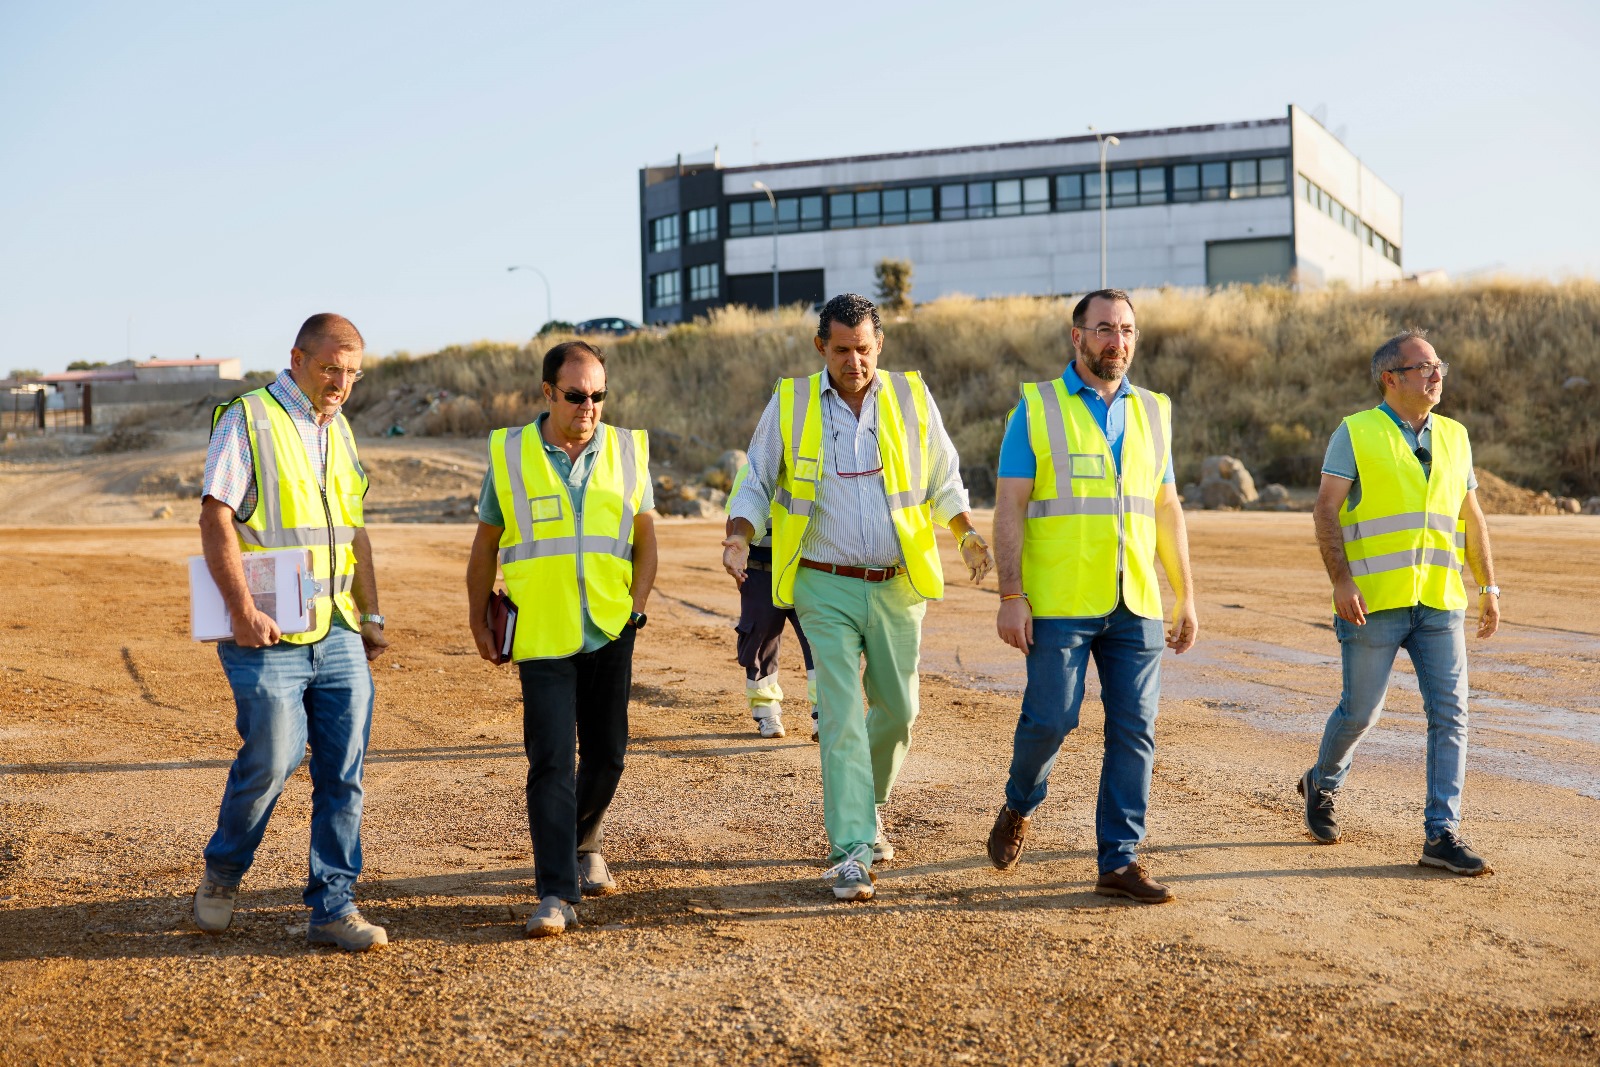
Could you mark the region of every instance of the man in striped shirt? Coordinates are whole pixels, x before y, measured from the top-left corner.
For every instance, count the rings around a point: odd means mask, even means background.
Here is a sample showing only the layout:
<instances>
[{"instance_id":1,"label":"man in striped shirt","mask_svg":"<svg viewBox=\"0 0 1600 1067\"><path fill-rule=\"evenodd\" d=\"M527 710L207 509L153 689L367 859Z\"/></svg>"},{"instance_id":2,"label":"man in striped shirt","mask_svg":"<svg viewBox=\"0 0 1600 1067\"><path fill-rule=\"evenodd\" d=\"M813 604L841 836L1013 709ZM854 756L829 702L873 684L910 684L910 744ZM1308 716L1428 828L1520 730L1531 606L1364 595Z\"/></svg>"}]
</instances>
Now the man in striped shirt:
<instances>
[{"instance_id":1,"label":"man in striped shirt","mask_svg":"<svg viewBox=\"0 0 1600 1067\"><path fill-rule=\"evenodd\" d=\"M925 602L943 592L929 521L957 536L971 579L979 582L993 565L986 541L973 529L957 456L936 405L917 375L879 373L877 365L884 338L877 308L861 296L847 294L832 299L822 310L815 345L825 364L818 386L804 377L775 389L749 445L749 472L730 506L729 536L724 542L724 567L742 585L747 573L749 546L774 525L772 576L775 602L788 587L816 663L824 803L835 897L850 901L873 897L871 863L891 859L895 851L883 834L881 814L905 757L918 707L918 663ZM803 427L786 443L784 394L804 403ZM785 527L805 512L810 509L796 544L785 544ZM897 491L892 503L887 479L903 475L910 468L909 491ZM793 487L815 477L812 501L794 501ZM801 455L810 450L820 428L820 450L815 457ZM863 680L869 708L864 722L861 712ZM774 497L785 504L786 514L774 515ZM926 531L921 538L906 534L908 527Z\"/></svg>"}]
</instances>

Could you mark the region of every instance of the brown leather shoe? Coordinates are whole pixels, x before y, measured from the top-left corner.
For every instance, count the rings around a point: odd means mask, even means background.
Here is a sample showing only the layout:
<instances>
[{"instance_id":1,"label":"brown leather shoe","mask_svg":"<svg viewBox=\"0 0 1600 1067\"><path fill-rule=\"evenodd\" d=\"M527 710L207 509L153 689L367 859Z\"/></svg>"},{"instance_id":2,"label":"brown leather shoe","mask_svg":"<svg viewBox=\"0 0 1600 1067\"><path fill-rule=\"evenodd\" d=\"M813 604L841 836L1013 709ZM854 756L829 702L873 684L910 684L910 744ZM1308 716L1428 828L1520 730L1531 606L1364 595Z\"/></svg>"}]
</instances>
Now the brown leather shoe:
<instances>
[{"instance_id":1,"label":"brown leather shoe","mask_svg":"<svg viewBox=\"0 0 1600 1067\"><path fill-rule=\"evenodd\" d=\"M1007 806L1002 806L986 842L987 855L996 868L1003 871L1012 870L1017 864L1024 846L1024 839L1031 820L1021 816Z\"/></svg>"},{"instance_id":2,"label":"brown leather shoe","mask_svg":"<svg viewBox=\"0 0 1600 1067\"><path fill-rule=\"evenodd\" d=\"M1112 872L1103 873L1099 876L1094 891L1098 895L1128 898L1142 904L1159 904L1175 899L1169 887L1150 878L1140 863L1135 860L1120 874Z\"/></svg>"}]
</instances>

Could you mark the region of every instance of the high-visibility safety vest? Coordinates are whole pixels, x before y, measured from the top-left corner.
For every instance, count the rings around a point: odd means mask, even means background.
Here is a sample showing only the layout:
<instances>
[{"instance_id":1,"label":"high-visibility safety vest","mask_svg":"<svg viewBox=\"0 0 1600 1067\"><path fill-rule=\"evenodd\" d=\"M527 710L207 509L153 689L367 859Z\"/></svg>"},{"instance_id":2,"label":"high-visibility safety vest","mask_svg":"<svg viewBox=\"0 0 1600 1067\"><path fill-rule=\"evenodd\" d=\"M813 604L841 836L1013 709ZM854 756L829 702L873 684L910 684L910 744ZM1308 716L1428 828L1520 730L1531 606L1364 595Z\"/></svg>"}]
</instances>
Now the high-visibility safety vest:
<instances>
[{"instance_id":1,"label":"high-visibility safety vest","mask_svg":"<svg viewBox=\"0 0 1600 1067\"><path fill-rule=\"evenodd\" d=\"M1125 429L1121 444L1121 473L1105 434L1081 397L1069 393L1061 378L1048 382L1023 384L1022 397L1036 470L1024 528L1021 579L1034 617L1100 617L1114 611L1120 597L1131 612L1144 618L1161 619L1163 614L1156 569L1156 503L1167 461L1167 443L1171 438L1170 398L1136 386L1124 401Z\"/></svg>"},{"instance_id":2,"label":"high-visibility safety vest","mask_svg":"<svg viewBox=\"0 0 1600 1067\"><path fill-rule=\"evenodd\" d=\"M1368 612L1424 605L1441 610L1465 609L1467 598L1460 571L1465 543L1465 522L1460 517L1470 471L1470 449L1467 432L1461 423L1437 414L1432 415L1431 473L1427 475L1392 417L1378 407L1349 416L1344 421L1352 442L1360 487L1359 502L1352 507L1348 498L1339 513L1345 555Z\"/></svg>"},{"instance_id":3,"label":"high-visibility safety vest","mask_svg":"<svg viewBox=\"0 0 1600 1067\"><path fill-rule=\"evenodd\" d=\"M306 632L282 635L281 640L291 644L312 644L327 636L336 609L350 628L359 630L358 614L352 593L356 562L353 542L357 530L364 525L363 499L370 482L360 464L349 423L341 412L328 425L328 460L321 485L296 423L282 404L265 387L246 393L233 402L243 405L252 454L257 501L249 519L233 523L242 552L295 548L307 548L319 589L313 603L313 627ZM227 408L230 404L214 408L212 428Z\"/></svg>"},{"instance_id":4,"label":"high-visibility safety vest","mask_svg":"<svg viewBox=\"0 0 1600 1067\"><path fill-rule=\"evenodd\" d=\"M519 609L511 656L514 661L570 657L582 649L586 616L610 639L620 636L632 612L633 528L647 486L649 449L647 432L599 425L600 447L583 492L582 530L578 526L568 487L546 454L538 423L493 431L489 440L489 456L497 498L507 522L500 539L499 561L509 597Z\"/></svg>"},{"instance_id":5,"label":"high-visibility safety vest","mask_svg":"<svg viewBox=\"0 0 1600 1067\"><path fill-rule=\"evenodd\" d=\"M918 372L879 372L877 441L880 453L887 505L913 589L926 600L942 599L944 580L935 542L931 506L929 443L931 400ZM807 377L781 379L776 386L781 423L783 460L770 514L774 575L772 601L779 608L793 608L794 584L799 565L801 542L818 499L822 476L822 388L825 371Z\"/></svg>"}]
</instances>

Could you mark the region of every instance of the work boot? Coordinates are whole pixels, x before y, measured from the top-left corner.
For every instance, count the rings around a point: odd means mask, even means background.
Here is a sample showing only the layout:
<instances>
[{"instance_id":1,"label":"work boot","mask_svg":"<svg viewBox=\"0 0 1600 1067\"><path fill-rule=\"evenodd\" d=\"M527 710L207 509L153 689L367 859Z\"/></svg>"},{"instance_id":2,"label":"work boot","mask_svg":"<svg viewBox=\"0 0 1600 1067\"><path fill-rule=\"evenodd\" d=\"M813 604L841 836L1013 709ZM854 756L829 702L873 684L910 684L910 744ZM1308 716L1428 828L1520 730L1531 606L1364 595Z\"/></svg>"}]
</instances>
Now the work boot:
<instances>
[{"instance_id":1,"label":"work boot","mask_svg":"<svg viewBox=\"0 0 1600 1067\"><path fill-rule=\"evenodd\" d=\"M366 921L359 912L352 912L342 917L325 924L308 926L307 941L314 945L334 945L346 951L363 952L387 945L388 939L384 928Z\"/></svg>"},{"instance_id":2,"label":"work boot","mask_svg":"<svg viewBox=\"0 0 1600 1067\"><path fill-rule=\"evenodd\" d=\"M988 837L986 845L987 854L994 866L1000 871L1008 871L1014 868L1018 863L1030 821L1005 805L1000 810Z\"/></svg>"},{"instance_id":3,"label":"work boot","mask_svg":"<svg viewBox=\"0 0 1600 1067\"><path fill-rule=\"evenodd\" d=\"M1173 900L1173 893L1168 887L1151 879L1140 863L1135 861L1118 871L1106 872L1099 875L1094 891L1097 895L1127 898L1143 904L1159 904Z\"/></svg>"},{"instance_id":4,"label":"work boot","mask_svg":"<svg viewBox=\"0 0 1600 1067\"><path fill-rule=\"evenodd\" d=\"M207 873L196 890L193 901L194 920L201 930L210 933L221 933L230 926L239 886L226 886L216 883Z\"/></svg>"}]
</instances>

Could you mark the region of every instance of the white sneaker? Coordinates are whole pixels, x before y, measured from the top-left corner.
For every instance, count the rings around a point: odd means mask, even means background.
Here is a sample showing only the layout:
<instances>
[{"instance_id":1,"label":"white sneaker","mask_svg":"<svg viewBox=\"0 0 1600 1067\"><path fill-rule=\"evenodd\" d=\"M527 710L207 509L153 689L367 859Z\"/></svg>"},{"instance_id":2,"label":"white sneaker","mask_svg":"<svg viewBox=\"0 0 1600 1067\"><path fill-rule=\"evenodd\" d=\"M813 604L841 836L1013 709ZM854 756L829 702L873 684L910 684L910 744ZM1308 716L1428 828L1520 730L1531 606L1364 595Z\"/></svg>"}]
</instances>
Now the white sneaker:
<instances>
[{"instance_id":1,"label":"white sneaker","mask_svg":"<svg viewBox=\"0 0 1600 1067\"><path fill-rule=\"evenodd\" d=\"M782 738L787 736L780 717L776 714L755 718L761 738Z\"/></svg>"},{"instance_id":2,"label":"white sneaker","mask_svg":"<svg viewBox=\"0 0 1600 1067\"><path fill-rule=\"evenodd\" d=\"M602 855L596 852L578 855L581 893L585 896L607 896L617 891L617 885Z\"/></svg>"},{"instance_id":3,"label":"white sneaker","mask_svg":"<svg viewBox=\"0 0 1600 1067\"><path fill-rule=\"evenodd\" d=\"M238 891L238 886L221 886L206 875L194 894L193 909L195 922L201 930L210 933L219 933L227 929L230 924Z\"/></svg>"},{"instance_id":4,"label":"white sneaker","mask_svg":"<svg viewBox=\"0 0 1600 1067\"><path fill-rule=\"evenodd\" d=\"M330 923L308 926L307 941L316 945L335 945L343 950L356 952L365 951L387 945L388 941L385 929L364 919L359 912L353 912Z\"/></svg>"},{"instance_id":5,"label":"white sneaker","mask_svg":"<svg viewBox=\"0 0 1600 1067\"><path fill-rule=\"evenodd\" d=\"M568 926L577 926L578 922L575 910L572 906L559 897L553 895L542 898L538 907L530 917L525 930L527 937L534 938L557 936L563 933Z\"/></svg>"},{"instance_id":6,"label":"white sneaker","mask_svg":"<svg viewBox=\"0 0 1600 1067\"><path fill-rule=\"evenodd\" d=\"M895 856L895 848L885 835L881 813L881 805L875 809L876 823L876 833L873 845L873 862L880 862L893 860Z\"/></svg>"},{"instance_id":7,"label":"white sneaker","mask_svg":"<svg viewBox=\"0 0 1600 1067\"><path fill-rule=\"evenodd\" d=\"M824 873L824 879L834 878L833 893L836 898L842 900L871 900L875 894L875 885L876 877L871 872L869 866L864 866L853 857L848 857Z\"/></svg>"}]
</instances>

